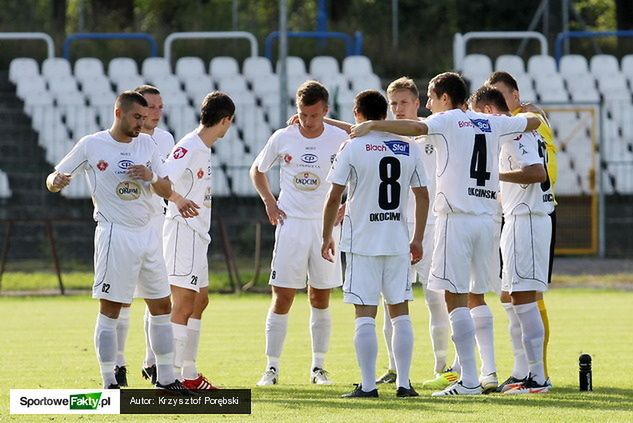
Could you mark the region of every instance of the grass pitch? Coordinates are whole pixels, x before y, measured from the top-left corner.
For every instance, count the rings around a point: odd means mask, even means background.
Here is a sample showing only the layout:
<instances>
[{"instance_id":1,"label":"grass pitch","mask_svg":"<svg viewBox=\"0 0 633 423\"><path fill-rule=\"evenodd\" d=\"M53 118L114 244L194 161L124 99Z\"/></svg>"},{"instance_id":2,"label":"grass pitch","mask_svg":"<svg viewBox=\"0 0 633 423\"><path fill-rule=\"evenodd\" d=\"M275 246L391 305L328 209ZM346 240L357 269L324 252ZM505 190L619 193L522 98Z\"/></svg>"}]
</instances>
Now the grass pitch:
<instances>
[{"instance_id":1,"label":"grass pitch","mask_svg":"<svg viewBox=\"0 0 633 423\"><path fill-rule=\"evenodd\" d=\"M292 309L281 366L280 385L260 389L254 386L265 366L264 347L264 322L270 298L264 295L213 296L203 322L198 367L215 383L225 387L253 388L252 415L248 416L68 416L9 416L9 388L94 388L102 386L92 340L98 302L85 296L65 297L0 298L0 332L4 348L0 356L0 421L217 421L289 422L302 421L321 422L354 421L358 422L431 421L438 422L497 421L508 420L578 422L633 421L633 293L611 290L555 289L546 295L551 325L549 368L554 385L553 393L545 395L507 397L499 394L475 397L431 398L430 391L421 389L421 381L432 377L432 355L428 333L428 315L421 291L417 291L411 310L415 334L415 351L411 378L421 397L396 399L393 385L379 387L380 399L344 400L338 397L352 388L351 384L360 380L352 343L353 329L353 307L343 304L340 293L335 294L332 302L333 326L330 351L325 364L336 384L329 387L309 385L310 339L308 330L309 308L306 294L299 294ZM139 375L144 346L142 334L143 305L137 301L132 308L130 332L127 347L130 386L136 388L149 387ZM495 339L499 378L504 380L511 370L512 358L505 314L494 297L488 298L495 317ZM594 392L578 393L578 356L582 351L593 355ZM386 354L381 332L382 320L378 317L379 341L378 371L382 372L386 364Z\"/></svg>"}]
</instances>

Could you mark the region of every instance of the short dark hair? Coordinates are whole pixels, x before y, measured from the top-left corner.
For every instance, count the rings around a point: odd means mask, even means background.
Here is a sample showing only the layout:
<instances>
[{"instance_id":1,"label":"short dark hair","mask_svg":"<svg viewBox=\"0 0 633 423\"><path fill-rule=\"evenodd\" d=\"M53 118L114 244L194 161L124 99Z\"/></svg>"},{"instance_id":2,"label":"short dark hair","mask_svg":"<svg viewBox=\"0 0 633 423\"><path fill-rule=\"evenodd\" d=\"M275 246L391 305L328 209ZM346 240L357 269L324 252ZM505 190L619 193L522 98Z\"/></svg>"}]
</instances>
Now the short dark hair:
<instances>
[{"instance_id":1,"label":"short dark hair","mask_svg":"<svg viewBox=\"0 0 633 423\"><path fill-rule=\"evenodd\" d=\"M501 71L497 71L490 75L490 76L485 83L489 85L493 85L499 83L503 83L508 87L514 90L519 91L518 85L514 77L510 74L506 72Z\"/></svg>"},{"instance_id":2,"label":"short dark hair","mask_svg":"<svg viewBox=\"0 0 633 423\"><path fill-rule=\"evenodd\" d=\"M160 91L156 87L151 85L145 84L138 87L133 90L143 95L148 94L160 95Z\"/></svg>"},{"instance_id":3,"label":"short dark hair","mask_svg":"<svg viewBox=\"0 0 633 423\"><path fill-rule=\"evenodd\" d=\"M328 105L329 98L329 94L327 90L319 81L310 80L305 82L297 89L295 101L298 106L311 106L316 104L321 101L326 105Z\"/></svg>"},{"instance_id":4,"label":"short dark hair","mask_svg":"<svg viewBox=\"0 0 633 423\"><path fill-rule=\"evenodd\" d=\"M488 85L484 85L474 92L470 97L468 101L472 108L481 108L486 105L492 105L501 112L506 113L510 112L508 106L502 93L497 89Z\"/></svg>"},{"instance_id":5,"label":"short dark hair","mask_svg":"<svg viewBox=\"0 0 633 423\"><path fill-rule=\"evenodd\" d=\"M226 94L218 91L214 91L206 95L201 106L201 113L200 122L203 126L208 127L214 126L226 117L232 118L235 112L235 105L231 98Z\"/></svg>"},{"instance_id":6,"label":"short dark hair","mask_svg":"<svg viewBox=\"0 0 633 423\"><path fill-rule=\"evenodd\" d=\"M454 72L445 72L435 76L429 83L429 89L433 91L437 97L440 97L446 93L451 100L453 107L457 107L465 103L468 96L468 90L464 79L458 74Z\"/></svg>"},{"instance_id":7,"label":"short dark hair","mask_svg":"<svg viewBox=\"0 0 633 423\"><path fill-rule=\"evenodd\" d=\"M386 119L388 106L387 100L385 98L379 91L373 90L364 90L356 95L354 99L354 110L362 115L369 120L382 120Z\"/></svg>"},{"instance_id":8,"label":"short dark hair","mask_svg":"<svg viewBox=\"0 0 633 423\"><path fill-rule=\"evenodd\" d=\"M130 109L134 103L138 104L144 107L148 107L148 104L144 97L140 93L131 90L127 90L119 94L116 99L115 103L115 107L120 109L126 111Z\"/></svg>"}]
</instances>

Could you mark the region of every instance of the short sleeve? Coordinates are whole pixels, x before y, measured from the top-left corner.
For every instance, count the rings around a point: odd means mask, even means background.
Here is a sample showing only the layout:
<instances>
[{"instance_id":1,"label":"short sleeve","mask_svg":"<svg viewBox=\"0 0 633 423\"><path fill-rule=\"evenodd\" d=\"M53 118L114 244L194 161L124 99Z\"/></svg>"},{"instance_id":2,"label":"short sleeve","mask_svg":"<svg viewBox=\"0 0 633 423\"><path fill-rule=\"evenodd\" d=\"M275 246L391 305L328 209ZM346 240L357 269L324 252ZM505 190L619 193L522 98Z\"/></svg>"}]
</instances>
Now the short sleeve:
<instances>
[{"instance_id":1,"label":"short sleeve","mask_svg":"<svg viewBox=\"0 0 633 423\"><path fill-rule=\"evenodd\" d=\"M87 139L84 137L78 141L72 149L59 163L55 168L57 172L65 174L70 174L74 175L82 171L86 168L88 161L86 150Z\"/></svg>"},{"instance_id":2,"label":"short sleeve","mask_svg":"<svg viewBox=\"0 0 633 423\"><path fill-rule=\"evenodd\" d=\"M432 115L422 121L427 125L428 131L428 135L447 133L448 121L449 119L447 113L438 113ZM430 141L434 138L429 138Z\"/></svg>"},{"instance_id":3,"label":"short sleeve","mask_svg":"<svg viewBox=\"0 0 633 423\"><path fill-rule=\"evenodd\" d=\"M259 171L264 173L268 171L274 164L277 160L279 156L279 145L281 137L279 131L271 136L266 144L256 158L254 163L255 163Z\"/></svg>"},{"instance_id":4,"label":"short sleeve","mask_svg":"<svg viewBox=\"0 0 633 423\"><path fill-rule=\"evenodd\" d=\"M539 157L538 152L537 140L535 138L532 134L528 133L529 134L522 134L514 138L513 149L517 163L521 168L535 164L543 164L543 159Z\"/></svg>"},{"instance_id":5,"label":"short sleeve","mask_svg":"<svg viewBox=\"0 0 633 423\"><path fill-rule=\"evenodd\" d=\"M167 159L162 163L157 166L160 171L157 171L158 176L163 177L167 176L173 182L179 179L188 167L188 166L194 155L190 148L182 145L176 145Z\"/></svg>"},{"instance_id":6,"label":"short sleeve","mask_svg":"<svg viewBox=\"0 0 633 423\"><path fill-rule=\"evenodd\" d=\"M352 151L351 141L348 141L342 144L341 148L337 154L329 172L326 178L327 181L338 185L346 185L351 171L351 149Z\"/></svg>"},{"instance_id":7,"label":"short sleeve","mask_svg":"<svg viewBox=\"0 0 633 423\"><path fill-rule=\"evenodd\" d=\"M414 155L415 165L411 178L410 182L410 186L414 188L419 187L427 186L428 183L425 175L426 175L422 158L418 148Z\"/></svg>"},{"instance_id":8,"label":"short sleeve","mask_svg":"<svg viewBox=\"0 0 633 423\"><path fill-rule=\"evenodd\" d=\"M516 134L520 133L525 132L527 125L527 118L522 116L494 116L494 120L497 126L501 140L507 142L513 139L510 137L504 137L505 135Z\"/></svg>"}]
</instances>

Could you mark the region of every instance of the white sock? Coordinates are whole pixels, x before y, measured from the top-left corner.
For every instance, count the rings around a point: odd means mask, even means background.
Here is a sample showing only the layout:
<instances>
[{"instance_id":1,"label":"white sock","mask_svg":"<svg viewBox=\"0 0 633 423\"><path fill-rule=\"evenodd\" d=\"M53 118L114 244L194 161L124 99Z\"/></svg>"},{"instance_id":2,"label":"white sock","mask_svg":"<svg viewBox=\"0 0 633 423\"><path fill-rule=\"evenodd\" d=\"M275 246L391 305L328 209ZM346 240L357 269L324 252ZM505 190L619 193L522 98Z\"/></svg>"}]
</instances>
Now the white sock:
<instances>
[{"instance_id":1,"label":"white sock","mask_svg":"<svg viewBox=\"0 0 633 423\"><path fill-rule=\"evenodd\" d=\"M452 338L455 345L461 368L461 380L466 387L475 387L479 385L476 366L475 347L475 330L473 321L468 307L457 307L449 315L453 334Z\"/></svg>"},{"instance_id":2,"label":"white sock","mask_svg":"<svg viewBox=\"0 0 633 423\"><path fill-rule=\"evenodd\" d=\"M283 348L283 344L287 333L288 319L288 314L277 314L271 311L268 312L266 323L266 344L267 368L273 367L278 370L280 358Z\"/></svg>"},{"instance_id":3,"label":"white sock","mask_svg":"<svg viewBox=\"0 0 633 423\"><path fill-rule=\"evenodd\" d=\"M519 318L511 303L502 303L502 305L506 311L509 321L508 327L512 345L514 358L514 366L511 374L514 378L521 379L527 377L529 371L527 359L523 345L521 325Z\"/></svg>"},{"instance_id":4,"label":"white sock","mask_svg":"<svg viewBox=\"0 0 633 423\"><path fill-rule=\"evenodd\" d=\"M117 322L116 330L117 336L117 351L116 366L126 366L126 361L124 355L125 345L129 329L129 325L130 307L122 307L120 311L119 316Z\"/></svg>"},{"instance_id":5,"label":"white sock","mask_svg":"<svg viewBox=\"0 0 633 423\"><path fill-rule=\"evenodd\" d=\"M311 307L310 326L310 330L312 342L312 362L311 369L318 368L323 369L324 365L325 355L328 351L331 331L331 314L329 308L321 309Z\"/></svg>"},{"instance_id":6,"label":"white sock","mask_svg":"<svg viewBox=\"0 0 633 423\"><path fill-rule=\"evenodd\" d=\"M144 324L145 346L145 352L144 367L150 367L156 364L156 360L153 352L151 346L149 338L149 319L150 313L148 308L146 306L144 316Z\"/></svg>"},{"instance_id":7,"label":"white sock","mask_svg":"<svg viewBox=\"0 0 633 423\"><path fill-rule=\"evenodd\" d=\"M545 375L543 359L544 331L543 322L539 312L537 302L513 306L517 314L521 324L523 343L528 362L529 371L535 382L541 385L545 383Z\"/></svg>"},{"instance_id":8,"label":"white sock","mask_svg":"<svg viewBox=\"0 0 633 423\"><path fill-rule=\"evenodd\" d=\"M188 326L171 322L173 335L173 352L174 356L173 365L173 370L176 378L182 378L182 370L184 358L184 353L187 341L188 333L187 327Z\"/></svg>"},{"instance_id":9,"label":"white sock","mask_svg":"<svg viewBox=\"0 0 633 423\"><path fill-rule=\"evenodd\" d=\"M397 374L396 386L401 387L410 388L409 380L409 376L413 352L413 344L414 338L412 325L409 315L402 315L392 319L393 328L393 337L392 342Z\"/></svg>"},{"instance_id":10,"label":"white sock","mask_svg":"<svg viewBox=\"0 0 633 423\"><path fill-rule=\"evenodd\" d=\"M371 317L360 317L355 319L355 330L354 343L357 359L361 372L361 383L363 391L368 392L376 389L376 385L375 381L376 375L376 362L378 346L377 343L377 338L375 330L375 319Z\"/></svg>"},{"instance_id":11,"label":"white sock","mask_svg":"<svg viewBox=\"0 0 633 423\"><path fill-rule=\"evenodd\" d=\"M488 305L484 304L473 308L470 311L473 321L475 329L475 335L482 363L481 370L481 375L488 375L496 371L495 355L494 350L494 336L493 317L490 309Z\"/></svg>"},{"instance_id":12,"label":"white sock","mask_svg":"<svg viewBox=\"0 0 633 423\"><path fill-rule=\"evenodd\" d=\"M448 350L450 322L443 291L427 290L425 292L425 299L429 312L429 330L431 338L435 362L435 372L440 374L446 367L446 362Z\"/></svg>"},{"instance_id":13,"label":"white sock","mask_svg":"<svg viewBox=\"0 0 633 423\"><path fill-rule=\"evenodd\" d=\"M163 314L149 317L149 332L150 342L156 359L157 373L157 382L164 385L172 383L176 380L173 370L174 356L174 338L170 318L170 314Z\"/></svg>"},{"instance_id":14,"label":"white sock","mask_svg":"<svg viewBox=\"0 0 633 423\"><path fill-rule=\"evenodd\" d=\"M388 305L385 303L383 303L384 307L384 313L383 332L388 354L388 358L389 362L388 367L389 370L396 371L396 368L394 354L392 349L393 331L393 326L391 318L389 314Z\"/></svg>"},{"instance_id":15,"label":"white sock","mask_svg":"<svg viewBox=\"0 0 633 423\"><path fill-rule=\"evenodd\" d=\"M189 318L187 324L187 339L183 354L182 373L183 378L188 379L196 379L198 376L198 372L196 366L196 360L198 349L200 336L201 320L197 319Z\"/></svg>"},{"instance_id":16,"label":"white sock","mask_svg":"<svg viewBox=\"0 0 633 423\"><path fill-rule=\"evenodd\" d=\"M117 384L114 373L114 369L117 353L117 336L116 331L117 323L117 319L113 319L99 313L96 322L94 337L94 343L105 389L112 384Z\"/></svg>"}]
</instances>

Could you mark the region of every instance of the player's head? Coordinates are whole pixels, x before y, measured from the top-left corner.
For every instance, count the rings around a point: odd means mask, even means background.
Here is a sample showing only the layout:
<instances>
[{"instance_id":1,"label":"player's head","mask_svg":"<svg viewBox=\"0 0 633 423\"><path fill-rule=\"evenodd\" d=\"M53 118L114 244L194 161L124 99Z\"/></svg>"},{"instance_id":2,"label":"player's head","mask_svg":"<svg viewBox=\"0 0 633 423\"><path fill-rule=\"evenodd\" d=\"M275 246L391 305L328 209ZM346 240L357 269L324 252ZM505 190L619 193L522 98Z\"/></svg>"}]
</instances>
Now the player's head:
<instances>
[{"instance_id":1,"label":"player's head","mask_svg":"<svg viewBox=\"0 0 633 423\"><path fill-rule=\"evenodd\" d=\"M112 126L122 132L125 136L132 137L137 137L141 131L148 114L148 104L144 97L139 92L131 91L125 91L119 94L115 102L115 108L114 112L115 118Z\"/></svg>"},{"instance_id":2,"label":"player's head","mask_svg":"<svg viewBox=\"0 0 633 423\"><path fill-rule=\"evenodd\" d=\"M220 130L219 138L223 137L229 129L232 123L235 112L235 105L231 98L225 93L215 91L208 94L204 99L201 106L200 119L200 124L206 127L218 126Z\"/></svg>"},{"instance_id":3,"label":"player's head","mask_svg":"<svg viewBox=\"0 0 633 423\"><path fill-rule=\"evenodd\" d=\"M499 71L493 73L484 84L497 88L503 95L510 110L514 110L520 107L521 105L520 95L518 85L513 76L507 72Z\"/></svg>"},{"instance_id":4,"label":"player's head","mask_svg":"<svg viewBox=\"0 0 633 423\"><path fill-rule=\"evenodd\" d=\"M379 92L375 90L364 90L356 95L354 99L354 106L353 110L356 122L360 123L369 120L386 120L388 104L384 96Z\"/></svg>"},{"instance_id":5,"label":"player's head","mask_svg":"<svg viewBox=\"0 0 633 423\"><path fill-rule=\"evenodd\" d=\"M417 119L417 113L420 105L418 88L413 80L407 77L401 77L390 83L387 89L389 107L393 115L397 119Z\"/></svg>"},{"instance_id":6,"label":"player's head","mask_svg":"<svg viewBox=\"0 0 633 423\"><path fill-rule=\"evenodd\" d=\"M497 89L489 85L485 85L481 87L471 95L468 101L470 109L481 113L494 114L509 114L508 106L502 93Z\"/></svg>"},{"instance_id":7,"label":"player's head","mask_svg":"<svg viewBox=\"0 0 633 423\"><path fill-rule=\"evenodd\" d=\"M433 113L437 113L453 109L462 107L466 101L468 94L468 90L465 82L461 76L454 72L446 72L437 75L429 82L427 94L429 98L425 107Z\"/></svg>"},{"instance_id":8,"label":"player's head","mask_svg":"<svg viewBox=\"0 0 633 423\"><path fill-rule=\"evenodd\" d=\"M298 89L296 93L296 104L299 123L304 132L309 136L318 136L321 132L323 128L323 120L328 112L328 105L329 95L327 90L321 83L311 80L303 83Z\"/></svg>"},{"instance_id":9,"label":"player's head","mask_svg":"<svg viewBox=\"0 0 633 423\"><path fill-rule=\"evenodd\" d=\"M162 116L164 105L159 91L156 87L149 85L141 85L133 90L143 95L148 104L148 117L145 121L144 128L143 127L144 132L152 133L153 131L158 125Z\"/></svg>"}]
</instances>

